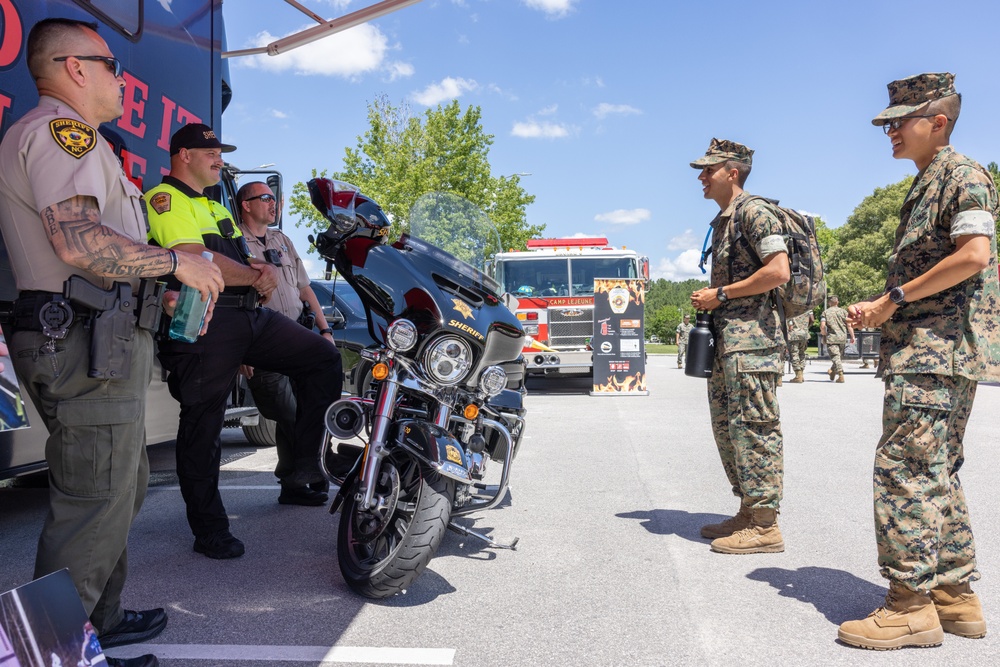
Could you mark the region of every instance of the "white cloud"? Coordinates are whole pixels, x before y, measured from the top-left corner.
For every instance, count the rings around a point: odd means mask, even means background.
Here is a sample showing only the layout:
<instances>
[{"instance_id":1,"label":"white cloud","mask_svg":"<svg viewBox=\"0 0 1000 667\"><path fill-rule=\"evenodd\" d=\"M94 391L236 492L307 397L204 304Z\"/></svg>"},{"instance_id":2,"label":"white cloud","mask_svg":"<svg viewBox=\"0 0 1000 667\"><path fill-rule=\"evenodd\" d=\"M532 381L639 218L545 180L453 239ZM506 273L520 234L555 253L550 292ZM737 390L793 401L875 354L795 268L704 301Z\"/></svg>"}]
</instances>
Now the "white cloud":
<instances>
[{"instance_id":1,"label":"white cloud","mask_svg":"<svg viewBox=\"0 0 1000 667\"><path fill-rule=\"evenodd\" d=\"M545 107L538 111L538 115L552 115L557 112L558 108L558 104L552 104L552 105Z\"/></svg>"},{"instance_id":2,"label":"white cloud","mask_svg":"<svg viewBox=\"0 0 1000 667\"><path fill-rule=\"evenodd\" d=\"M290 71L300 75L334 76L349 79L357 78L361 75L377 71L385 66L385 58L388 51L388 38L373 24L365 23L276 56L258 55L237 59L237 63L274 72ZM252 46L262 47L278 39L265 30L255 37ZM312 26L306 25L293 32L297 32Z\"/></svg>"},{"instance_id":3,"label":"white cloud","mask_svg":"<svg viewBox=\"0 0 1000 667\"><path fill-rule=\"evenodd\" d=\"M524 138L563 138L569 136L570 132L566 126L554 123L530 120L522 122L515 122L511 132L512 136Z\"/></svg>"},{"instance_id":4,"label":"white cloud","mask_svg":"<svg viewBox=\"0 0 1000 667\"><path fill-rule=\"evenodd\" d=\"M703 241L703 237L700 238L693 230L687 229L680 235L672 238L668 241L667 248L672 251L694 248L699 249Z\"/></svg>"},{"instance_id":5,"label":"white cloud","mask_svg":"<svg viewBox=\"0 0 1000 667\"><path fill-rule=\"evenodd\" d=\"M674 259L662 258L656 265L651 267L651 278L655 280L660 278L672 281L681 281L693 278L708 280L708 274L703 274L698 267L700 259L700 251L691 249L683 252Z\"/></svg>"},{"instance_id":6,"label":"white cloud","mask_svg":"<svg viewBox=\"0 0 1000 667\"><path fill-rule=\"evenodd\" d=\"M388 74L388 81L394 81L401 78L407 78L413 75L416 69L411 64L398 61L394 61L386 65L385 69Z\"/></svg>"},{"instance_id":7,"label":"white cloud","mask_svg":"<svg viewBox=\"0 0 1000 667\"><path fill-rule=\"evenodd\" d=\"M415 92L410 96L419 104L430 107L445 101L460 97L464 92L478 89L478 83L474 80L469 80L458 78L447 77L439 83L431 84L422 91Z\"/></svg>"},{"instance_id":8,"label":"white cloud","mask_svg":"<svg viewBox=\"0 0 1000 667\"><path fill-rule=\"evenodd\" d=\"M606 222L615 225L633 225L644 221L650 219L652 213L647 209L641 207L636 209L620 209L596 215L594 219L598 222Z\"/></svg>"},{"instance_id":9,"label":"white cloud","mask_svg":"<svg viewBox=\"0 0 1000 667\"><path fill-rule=\"evenodd\" d=\"M577 0L522 0L523 3L530 8L542 11L548 16L552 18L562 18L572 11Z\"/></svg>"},{"instance_id":10,"label":"white cloud","mask_svg":"<svg viewBox=\"0 0 1000 667\"><path fill-rule=\"evenodd\" d=\"M621 104L601 103L593 109L593 114L599 119L603 119L608 116L613 114L620 115L639 115L643 113L642 111L629 105Z\"/></svg>"},{"instance_id":11,"label":"white cloud","mask_svg":"<svg viewBox=\"0 0 1000 667\"><path fill-rule=\"evenodd\" d=\"M288 118L288 114L282 111L275 109L269 109L269 113L273 118L280 119L284 119Z\"/></svg>"}]
</instances>

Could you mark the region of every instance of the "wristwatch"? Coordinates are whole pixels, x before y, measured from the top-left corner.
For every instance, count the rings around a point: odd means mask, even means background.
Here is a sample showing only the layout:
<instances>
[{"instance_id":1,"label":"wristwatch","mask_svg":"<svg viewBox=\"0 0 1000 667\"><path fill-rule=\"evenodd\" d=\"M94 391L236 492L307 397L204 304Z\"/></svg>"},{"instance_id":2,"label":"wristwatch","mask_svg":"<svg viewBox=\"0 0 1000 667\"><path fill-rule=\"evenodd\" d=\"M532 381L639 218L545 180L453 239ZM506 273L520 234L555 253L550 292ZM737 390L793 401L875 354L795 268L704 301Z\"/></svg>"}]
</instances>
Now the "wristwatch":
<instances>
[{"instance_id":1,"label":"wristwatch","mask_svg":"<svg viewBox=\"0 0 1000 667\"><path fill-rule=\"evenodd\" d=\"M720 303L725 303L728 299L728 298L724 291L724 287L719 286L716 293L717 299Z\"/></svg>"},{"instance_id":2,"label":"wristwatch","mask_svg":"<svg viewBox=\"0 0 1000 667\"><path fill-rule=\"evenodd\" d=\"M907 303L905 298L905 294L901 287L897 286L891 289L888 293L889 297L892 302L898 306L901 306Z\"/></svg>"},{"instance_id":3,"label":"wristwatch","mask_svg":"<svg viewBox=\"0 0 1000 667\"><path fill-rule=\"evenodd\" d=\"M333 333L333 329L331 328L325 328L320 330L320 335L330 334L331 336Z\"/></svg>"}]
</instances>

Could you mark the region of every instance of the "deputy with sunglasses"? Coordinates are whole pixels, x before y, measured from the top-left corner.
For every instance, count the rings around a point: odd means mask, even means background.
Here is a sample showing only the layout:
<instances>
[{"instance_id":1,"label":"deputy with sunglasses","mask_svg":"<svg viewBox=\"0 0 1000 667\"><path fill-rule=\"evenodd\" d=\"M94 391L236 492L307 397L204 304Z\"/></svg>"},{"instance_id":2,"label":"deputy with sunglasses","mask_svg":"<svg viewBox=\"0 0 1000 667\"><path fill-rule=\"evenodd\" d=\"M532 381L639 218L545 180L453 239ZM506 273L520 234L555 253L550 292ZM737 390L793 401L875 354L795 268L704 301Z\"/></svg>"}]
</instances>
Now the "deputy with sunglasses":
<instances>
[{"instance_id":1,"label":"deputy with sunglasses","mask_svg":"<svg viewBox=\"0 0 1000 667\"><path fill-rule=\"evenodd\" d=\"M219 183L223 163L222 154L236 148L221 143L212 129L198 122L178 129L170 140L171 170L160 185L146 193L151 241L184 255L211 251L227 285L219 296L210 330L193 343L168 339L160 342L158 358L169 372L168 385L172 396L182 404L176 444L177 471L189 523L195 537L194 550L211 558L225 559L243 556L245 545L229 531L230 523L220 494L221 436L227 399L235 385L238 370L242 364L289 376L300 391L294 428L295 438L304 448L287 483L298 487L326 480L319 471L319 455L323 440L325 410L341 395L342 363L336 347L278 312L261 306L270 298L279 281L275 267L253 256L228 210L205 194L206 189Z\"/></svg>"},{"instance_id":2,"label":"deputy with sunglasses","mask_svg":"<svg viewBox=\"0 0 1000 667\"><path fill-rule=\"evenodd\" d=\"M1000 381L1000 299L995 232L999 200L990 174L977 162L957 152L948 144L962 105L951 73L927 73L888 83L890 105L871 122L887 133L894 158L912 160L919 171L904 201L888 265L885 295L848 307L853 327L882 326L879 372L884 376L883 432L874 455L874 511L880 573L890 582L885 604L864 619L841 624L838 638L851 645L873 649L939 645L945 632L969 638L982 638L987 630L980 601L969 585L979 579L969 513L958 474L964 460L963 439L979 381Z\"/></svg>"},{"instance_id":3,"label":"deputy with sunglasses","mask_svg":"<svg viewBox=\"0 0 1000 667\"><path fill-rule=\"evenodd\" d=\"M302 311L302 304L307 303L318 320L323 338L333 345L333 331L326 322L302 261L290 239L279 229L271 227L276 218L278 203L269 186L262 182L249 182L240 187L235 198L241 215L240 228L252 254L275 266L278 274L277 285L268 302L268 307L292 319L297 319ZM296 462L308 458L314 443L295 441L295 430L297 403L292 381L285 375L247 366L242 369L257 406L263 416L276 422L277 463L275 473L281 486L278 502L284 504L318 506L326 503L328 485L324 480L311 486L291 482L296 471Z\"/></svg>"},{"instance_id":4,"label":"deputy with sunglasses","mask_svg":"<svg viewBox=\"0 0 1000 667\"><path fill-rule=\"evenodd\" d=\"M123 69L92 24L53 17L36 23L27 37L27 63L40 95L38 106L9 128L0 147L0 227L6 240L18 291L10 348L12 363L47 428L46 459L49 466L49 509L39 541L34 574L39 577L67 567L104 648L148 640L163 631L168 617L162 608L136 612L122 609L121 596L128 568L127 543L130 526L145 497L149 473L144 430L145 399L152 372L153 340L145 316L137 321L120 299L125 286L115 286L122 308L114 341L100 335L94 310L63 298L64 281L85 279L93 291L127 281L134 294L140 280L170 274L178 282L197 288L206 299L216 297L223 286L221 272L210 261L147 245L141 193L124 175L120 163L96 128L122 115ZM131 359L105 378L91 377L91 345L98 349L131 347ZM127 660L107 658L110 665L157 665L154 655Z\"/></svg>"}]
</instances>

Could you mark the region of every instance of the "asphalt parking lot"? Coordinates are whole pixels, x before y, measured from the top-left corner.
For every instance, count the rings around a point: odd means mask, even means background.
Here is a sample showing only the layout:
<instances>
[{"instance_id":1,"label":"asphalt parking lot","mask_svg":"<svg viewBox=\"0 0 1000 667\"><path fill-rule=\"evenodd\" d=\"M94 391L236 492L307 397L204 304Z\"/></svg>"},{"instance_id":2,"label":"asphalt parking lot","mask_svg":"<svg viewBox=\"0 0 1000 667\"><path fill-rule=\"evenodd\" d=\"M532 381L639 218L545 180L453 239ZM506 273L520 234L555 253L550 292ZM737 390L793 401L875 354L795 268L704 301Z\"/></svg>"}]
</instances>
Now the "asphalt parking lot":
<instances>
[{"instance_id":1,"label":"asphalt parking lot","mask_svg":"<svg viewBox=\"0 0 1000 667\"><path fill-rule=\"evenodd\" d=\"M323 508L278 506L273 450L252 448L235 432L227 433L222 492L237 536L245 541L248 554L234 561L212 561L194 553L172 467L171 446L152 447L153 485L130 536L130 575L125 602L131 608L165 607L171 617L165 632L147 644L111 649L114 656L156 652L165 666L430 664L480 667L522 665L996 665L1000 657L1000 525L994 497L1000 386L981 385L966 438L967 461L962 476L975 529L982 580L974 586L983 599L991 635L979 641L947 636L941 648L879 652L848 648L835 641L840 622L866 615L881 602L885 587L877 572L871 503L872 454L880 431L881 383L853 363L842 386L829 382L822 361L808 365L805 385L785 385L780 392L786 459L785 494L780 522L787 546L781 555L729 556L711 553L697 529L734 511L709 428L704 381L685 377L670 356L651 356L646 397L590 397L587 381L546 378L529 381L527 437L513 469L511 494L501 507L460 521L501 541L520 537L517 551L498 551L450 532L427 570L406 594L379 603L359 598L345 587L336 564L336 520ZM46 504L43 489L0 487L0 591L30 580L35 542Z\"/></svg>"}]
</instances>

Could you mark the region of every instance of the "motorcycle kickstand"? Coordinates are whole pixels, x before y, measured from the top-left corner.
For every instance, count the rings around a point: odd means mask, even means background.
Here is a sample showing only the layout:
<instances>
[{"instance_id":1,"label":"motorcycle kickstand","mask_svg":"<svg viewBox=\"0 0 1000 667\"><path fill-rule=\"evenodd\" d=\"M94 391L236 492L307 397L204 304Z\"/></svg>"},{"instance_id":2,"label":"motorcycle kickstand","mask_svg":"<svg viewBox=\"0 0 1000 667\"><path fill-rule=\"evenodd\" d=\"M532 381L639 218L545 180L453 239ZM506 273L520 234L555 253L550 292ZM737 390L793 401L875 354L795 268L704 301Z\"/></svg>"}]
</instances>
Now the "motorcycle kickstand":
<instances>
[{"instance_id":1,"label":"motorcycle kickstand","mask_svg":"<svg viewBox=\"0 0 1000 667\"><path fill-rule=\"evenodd\" d=\"M489 537L471 530L462 526L458 525L453 522L449 522L448 528L453 531L465 536L478 538L493 547L503 549L516 550L516 546L520 538L517 538L508 544L498 542Z\"/></svg>"}]
</instances>

